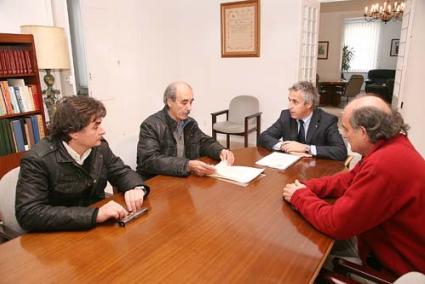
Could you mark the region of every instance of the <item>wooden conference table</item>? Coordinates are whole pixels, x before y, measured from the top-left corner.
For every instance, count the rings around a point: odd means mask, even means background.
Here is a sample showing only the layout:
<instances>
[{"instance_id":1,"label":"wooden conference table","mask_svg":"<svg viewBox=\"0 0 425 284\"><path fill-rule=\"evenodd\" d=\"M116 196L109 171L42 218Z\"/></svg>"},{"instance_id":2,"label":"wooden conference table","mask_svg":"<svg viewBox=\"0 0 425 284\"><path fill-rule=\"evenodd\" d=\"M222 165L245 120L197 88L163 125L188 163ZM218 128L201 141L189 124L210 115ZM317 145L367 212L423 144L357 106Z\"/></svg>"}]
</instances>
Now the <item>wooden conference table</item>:
<instances>
[{"instance_id":1,"label":"wooden conference table","mask_svg":"<svg viewBox=\"0 0 425 284\"><path fill-rule=\"evenodd\" d=\"M343 162L314 159L302 159L284 171L266 168L265 175L255 180L245 187L208 177L195 177L182 178L158 176L146 182L151 186L151 194L144 203L150 210L148 214L128 224L123 228L114 223L103 224L89 231L77 232L29 233L0 245L0 283L62 283L66 282L81 283L130 283L139 282L152 283L313 283L334 241L316 230L308 223L281 198L283 185L297 178L304 179L331 174L343 170ZM252 166L256 160L268 154L267 150L253 147L235 151L236 164ZM119 194L112 197L123 204L123 198Z\"/></svg>"}]
</instances>

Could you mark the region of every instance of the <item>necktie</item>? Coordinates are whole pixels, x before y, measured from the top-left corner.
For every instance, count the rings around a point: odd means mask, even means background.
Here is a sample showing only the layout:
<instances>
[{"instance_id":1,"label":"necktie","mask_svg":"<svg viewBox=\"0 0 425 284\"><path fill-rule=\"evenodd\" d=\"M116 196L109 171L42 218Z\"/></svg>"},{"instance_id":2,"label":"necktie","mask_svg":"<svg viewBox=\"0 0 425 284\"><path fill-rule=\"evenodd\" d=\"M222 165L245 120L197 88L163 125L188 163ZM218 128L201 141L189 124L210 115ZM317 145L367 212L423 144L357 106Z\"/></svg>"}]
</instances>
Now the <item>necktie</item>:
<instances>
[{"instance_id":1,"label":"necktie","mask_svg":"<svg viewBox=\"0 0 425 284\"><path fill-rule=\"evenodd\" d=\"M306 141L305 138L304 122L303 120L299 120L300 126L298 134L298 142L305 144Z\"/></svg>"}]
</instances>

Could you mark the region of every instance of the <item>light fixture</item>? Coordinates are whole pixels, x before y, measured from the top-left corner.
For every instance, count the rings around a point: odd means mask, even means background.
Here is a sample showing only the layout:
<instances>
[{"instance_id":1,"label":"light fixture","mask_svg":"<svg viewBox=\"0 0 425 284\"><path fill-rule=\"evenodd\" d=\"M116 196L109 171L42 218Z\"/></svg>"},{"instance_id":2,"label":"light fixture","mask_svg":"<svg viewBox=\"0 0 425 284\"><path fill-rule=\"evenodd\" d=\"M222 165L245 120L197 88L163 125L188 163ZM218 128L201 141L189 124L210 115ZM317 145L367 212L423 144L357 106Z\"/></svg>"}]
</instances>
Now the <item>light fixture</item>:
<instances>
[{"instance_id":1,"label":"light fixture","mask_svg":"<svg viewBox=\"0 0 425 284\"><path fill-rule=\"evenodd\" d=\"M397 2L388 1L390 2L385 2L381 5L377 3L370 6L369 9L366 5L364 13L364 17L366 21L373 21L380 20L386 23L391 20L397 21L397 20L401 21L403 14L405 5L405 1Z\"/></svg>"},{"instance_id":2,"label":"light fixture","mask_svg":"<svg viewBox=\"0 0 425 284\"><path fill-rule=\"evenodd\" d=\"M36 53L38 68L46 71L46 75L44 77L44 81L47 85L47 89L43 91L43 94L50 118L52 118L56 110L56 103L60 97L60 91L53 88L54 81L54 77L51 73L51 69L69 69L70 67L68 45L64 30L63 28L51 26L29 25L25 25L21 27L21 34L31 34L34 36L34 40Z\"/></svg>"}]
</instances>

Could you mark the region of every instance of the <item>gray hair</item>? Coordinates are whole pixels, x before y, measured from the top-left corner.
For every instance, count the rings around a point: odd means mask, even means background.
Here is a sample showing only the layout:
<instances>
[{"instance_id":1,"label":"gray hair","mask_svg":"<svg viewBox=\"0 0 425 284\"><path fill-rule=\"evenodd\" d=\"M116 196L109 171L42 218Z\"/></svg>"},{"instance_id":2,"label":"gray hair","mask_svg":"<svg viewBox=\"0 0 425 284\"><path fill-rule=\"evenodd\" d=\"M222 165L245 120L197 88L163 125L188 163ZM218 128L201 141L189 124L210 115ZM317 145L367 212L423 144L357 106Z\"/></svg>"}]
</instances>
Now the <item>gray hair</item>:
<instances>
[{"instance_id":1,"label":"gray hair","mask_svg":"<svg viewBox=\"0 0 425 284\"><path fill-rule=\"evenodd\" d=\"M176 97L177 89L179 85L184 85L191 89L192 89L190 85L188 83L180 81L177 81L169 84L164 92L163 101L165 106L166 104L167 106L167 100L170 99L174 102L176 101Z\"/></svg>"},{"instance_id":2,"label":"gray hair","mask_svg":"<svg viewBox=\"0 0 425 284\"><path fill-rule=\"evenodd\" d=\"M381 139L386 140L391 138L400 133L407 134L409 127L404 121L400 113L395 110L391 110L391 112L387 112L383 110L373 106L363 106L353 110L350 120L351 127L355 129L362 127L364 127L371 142L374 143Z\"/></svg>"},{"instance_id":3,"label":"gray hair","mask_svg":"<svg viewBox=\"0 0 425 284\"><path fill-rule=\"evenodd\" d=\"M296 83L295 84L287 90L292 91L301 91L304 95L304 103L311 103L313 107L314 108L319 105L319 101L320 97L317 89L311 82L305 81L300 81Z\"/></svg>"}]
</instances>

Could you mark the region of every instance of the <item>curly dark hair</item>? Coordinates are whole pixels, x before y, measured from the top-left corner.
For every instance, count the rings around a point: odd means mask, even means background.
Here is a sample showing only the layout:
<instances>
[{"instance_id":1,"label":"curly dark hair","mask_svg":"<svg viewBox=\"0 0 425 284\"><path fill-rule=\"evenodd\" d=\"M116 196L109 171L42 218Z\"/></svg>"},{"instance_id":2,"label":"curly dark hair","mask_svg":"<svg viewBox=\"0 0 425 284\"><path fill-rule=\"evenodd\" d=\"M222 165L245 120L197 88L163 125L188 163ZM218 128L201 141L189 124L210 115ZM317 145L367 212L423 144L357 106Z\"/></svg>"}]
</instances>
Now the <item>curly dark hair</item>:
<instances>
[{"instance_id":1,"label":"curly dark hair","mask_svg":"<svg viewBox=\"0 0 425 284\"><path fill-rule=\"evenodd\" d=\"M55 139L67 142L71 139L69 135L71 133L78 132L95 120L106 115L106 110L102 102L90 97L84 96L73 96L69 97L65 97L58 102L56 111L54 115L52 124L49 130L51 136Z\"/></svg>"},{"instance_id":2,"label":"curly dark hair","mask_svg":"<svg viewBox=\"0 0 425 284\"><path fill-rule=\"evenodd\" d=\"M357 129L360 127L364 127L366 131L371 142L375 144L378 140L385 139L383 140L389 139L400 133L407 134L409 127L404 121L400 113L396 110L391 110L391 112L386 112L376 107L370 106L364 106L358 108L354 110L350 118L350 123L353 128Z\"/></svg>"}]
</instances>

